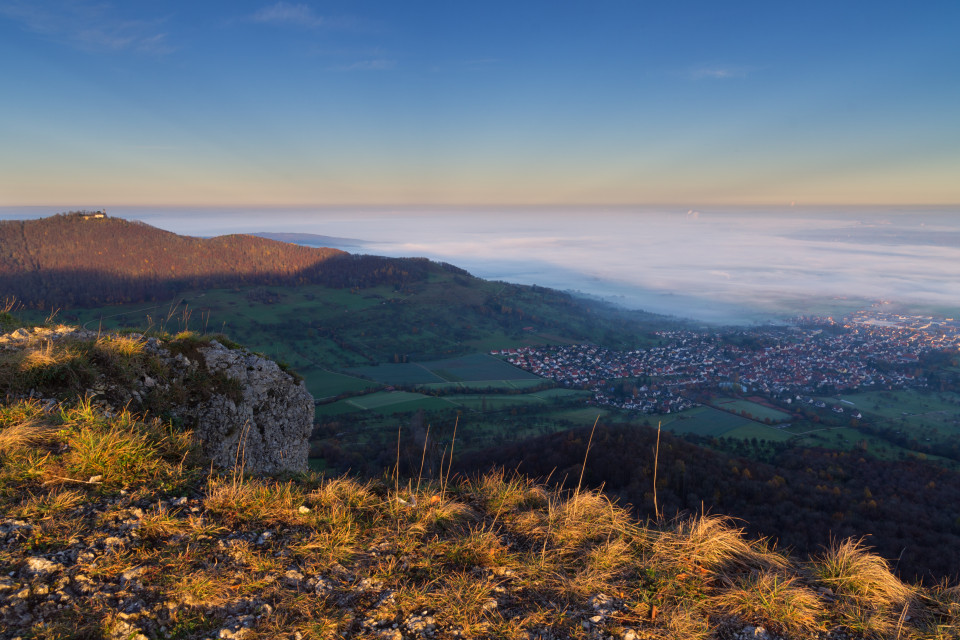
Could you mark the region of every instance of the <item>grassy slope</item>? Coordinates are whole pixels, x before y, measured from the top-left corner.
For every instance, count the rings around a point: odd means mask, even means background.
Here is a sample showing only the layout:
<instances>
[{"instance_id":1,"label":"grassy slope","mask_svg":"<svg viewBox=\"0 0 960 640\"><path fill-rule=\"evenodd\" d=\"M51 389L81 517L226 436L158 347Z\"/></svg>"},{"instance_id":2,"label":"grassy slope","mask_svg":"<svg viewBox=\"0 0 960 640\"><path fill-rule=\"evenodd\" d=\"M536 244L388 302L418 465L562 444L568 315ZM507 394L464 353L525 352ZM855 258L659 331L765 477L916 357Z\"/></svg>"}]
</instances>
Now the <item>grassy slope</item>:
<instances>
[{"instance_id":1,"label":"grassy slope","mask_svg":"<svg viewBox=\"0 0 960 640\"><path fill-rule=\"evenodd\" d=\"M7 543L0 551L0 613L5 621L0 637L51 638L137 637L203 638L241 631L242 638L401 637L415 637L429 630L431 637L559 638L718 638L749 625L762 625L786 638L809 638L816 632L846 630L848 637L955 638L960 618L960 591L955 587L924 588L899 582L883 561L853 542L840 542L810 562L800 562L744 539L730 523L711 515L673 522L639 523L597 492L554 493L522 478L492 474L480 478L360 482L311 474L286 480L261 480L213 474L191 455L190 435L122 413L111 418L80 402L49 413L33 402L12 402L0 409L0 493Z\"/></svg>"},{"instance_id":2,"label":"grassy slope","mask_svg":"<svg viewBox=\"0 0 960 640\"><path fill-rule=\"evenodd\" d=\"M814 560L801 562L742 538L738 530L719 517L705 516L673 522L639 523L598 492L555 493L520 477L449 478L450 470L426 468L429 477L366 482L310 474L269 481L215 473L198 457L191 433L123 411L106 412L75 395L68 384L61 389L59 406L8 398L0 407L0 546L0 638L166 637L188 639L237 633L246 638L398 637L432 631L432 637L571 638L629 637L648 638L720 638L748 624L761 624L787 638L808 638L813 632L844 629L853 637L955 638L960 619L960 591L955 587L924 588L899 582L884 561L853 542L838 542ZM3 365L55 387L64 362L38 348ZM121 362L137 367L137 349L106 337L92 345L107 355L88 358L83 364L103 372ZM129 371L117 369L114 376L123 381Z\"/></svg>"}]
</instances>

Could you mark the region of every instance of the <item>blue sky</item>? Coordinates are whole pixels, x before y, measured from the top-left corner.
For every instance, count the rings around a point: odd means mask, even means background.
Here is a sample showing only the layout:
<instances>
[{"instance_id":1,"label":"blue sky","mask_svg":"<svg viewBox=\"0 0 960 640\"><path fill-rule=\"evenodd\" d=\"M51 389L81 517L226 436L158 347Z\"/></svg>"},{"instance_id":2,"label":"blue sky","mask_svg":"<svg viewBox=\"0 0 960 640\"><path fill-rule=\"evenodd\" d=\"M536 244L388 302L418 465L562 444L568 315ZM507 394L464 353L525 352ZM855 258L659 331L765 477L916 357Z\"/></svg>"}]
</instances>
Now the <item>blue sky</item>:
<instances>
[{"instance_id":1,"label":"blue sky","mask_svg":"<svg viewBox=\"0 0 960 640\"><path fill-rule=\"evenodd\" d=\"M951 204L960 202L960 2L920 2L555 2L248 2L0 0L0 206L428 204L776 204Z\"/></svg>"}]
</instances>

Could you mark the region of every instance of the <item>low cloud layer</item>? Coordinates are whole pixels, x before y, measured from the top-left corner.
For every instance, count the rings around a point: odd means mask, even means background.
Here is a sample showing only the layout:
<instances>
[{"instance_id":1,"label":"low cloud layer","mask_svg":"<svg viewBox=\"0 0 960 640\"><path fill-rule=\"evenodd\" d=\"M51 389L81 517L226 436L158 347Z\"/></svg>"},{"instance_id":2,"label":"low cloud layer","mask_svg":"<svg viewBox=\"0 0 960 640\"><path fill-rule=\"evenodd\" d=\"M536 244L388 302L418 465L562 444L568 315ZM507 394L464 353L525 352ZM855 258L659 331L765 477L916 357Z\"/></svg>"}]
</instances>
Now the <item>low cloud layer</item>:
<instances>
[{"instance_id":1,"label":"low cloud layer","mask_svg":"<svg viewBox=\"0 0 960 640\"><path fill-rule=\"evenodd\" d=\"M960 242L960 211L899 212L878 210L828 211L700 211L696 217L686 212L620 211L472 210L340 210L270 212L270 216L232 210L192 213L131 211L110 213L139 219L178 232L199 235L261 231L309 233L363 239L362 252L396 256L423 256L456 264L481 277L573 290L609 298L627 306L715 322L749 322L805 312L822 312L863 301L884 300L949 308L960 307Z\"/></svg>"}]
</instances>

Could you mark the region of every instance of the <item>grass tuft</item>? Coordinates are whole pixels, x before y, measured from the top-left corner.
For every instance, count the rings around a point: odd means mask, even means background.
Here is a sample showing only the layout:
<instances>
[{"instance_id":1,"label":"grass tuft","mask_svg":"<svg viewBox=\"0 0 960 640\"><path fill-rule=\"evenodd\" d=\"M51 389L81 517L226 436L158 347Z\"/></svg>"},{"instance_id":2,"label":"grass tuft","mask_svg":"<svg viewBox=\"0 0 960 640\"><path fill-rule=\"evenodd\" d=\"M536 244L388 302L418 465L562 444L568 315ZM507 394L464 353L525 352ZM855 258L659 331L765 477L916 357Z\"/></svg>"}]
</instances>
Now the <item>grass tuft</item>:
<instances>
[{"instance_id":1,"label":"grass tuft","mask_svg":"<svg viewBox=\"0 0 960 640\"><path fill-rule=\"evenodd\" d=\"M908 605L914 598L914 589L905 584L893 575L886 560L867 551L861 540L848 539L841 542L835 542L821 554L815 558L812 564L813 571L818 580L840 595L856 600L858 604L877 610L902 607Z\"/></svg>"},{"instance_id":2,"label":"grass tuft","mask_svg":"<svg viewBox=\"0 0 960 640\"><path fill-rule=\"evenodd\" d=\"M824 604L813 590L801 584L797 577L786 577L780 573L772 571L759 571L739 578L713 598L713 604L739 618L769 628L775 632L800 637L813 634L822 628L821 620L824 610Z\"/></svg>"},{"instance_id":3,"label":"grass tuft","mask_svg":"<svg viewBox=\"0 0 960 640\"><path fill-rule=\"evenodd\" d=\"M783 556L767 549L762 543L750 543L743 536L742 530L733 526L729 518L706 514L678 520L653 543L653 553L658 565L677 568L701 568L714 573L731 572L744 568L774 570L787 568L787 561Z\"/></svg>"}]
</instances>

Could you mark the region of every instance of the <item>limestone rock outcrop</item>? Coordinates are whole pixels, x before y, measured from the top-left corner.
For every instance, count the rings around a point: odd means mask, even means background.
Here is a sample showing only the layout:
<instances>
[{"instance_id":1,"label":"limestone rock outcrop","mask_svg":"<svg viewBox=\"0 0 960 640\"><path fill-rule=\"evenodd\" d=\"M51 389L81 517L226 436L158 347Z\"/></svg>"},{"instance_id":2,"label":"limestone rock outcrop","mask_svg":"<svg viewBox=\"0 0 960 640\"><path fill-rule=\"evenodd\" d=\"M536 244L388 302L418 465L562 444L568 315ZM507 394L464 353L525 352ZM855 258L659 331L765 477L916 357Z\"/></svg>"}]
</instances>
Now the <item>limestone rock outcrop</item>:
<instances>
[{"instance_id":1,"label":"limestone rock outcrop","mask_svg":"<svg viewBox=\"0 0 960 640\"><path fill-rule=\"evenodd\" d=\"M175 412L196 430L205 454L217 467L231 468L238 464L246 473L273 474L288 471L306 471L309 446L308 440L312 430L314 413L314 400L303 384L281 369L276 362L242 349L230 349L213 340L209 346L199 349L207 371L213 374L220 373L239 384L232 394L214 393L203 402L176 407Z\"/></svg>"},{"instance_id":2,"label":"limestone rock outcrop","mask_svg":"<svg viewBox=\"0 0 960 640\"><path fill-rule=\"evenodd\" d=\"M203 453L219 469L234 469L257 475L306 471L314 413L314 400L303 384L270 359L241 347L230 348L216 340L191 336L169 340L132 333L124 335L95 332L74 326L20 328L0 336L0 353L23 352L26 359L7 358L5 366L50 366L50 375L36 375L37 384L16 380L16 376L0 377L20 384L20 389L0 388L0 393L36 398L54 406L59 401L86 397L112 413L126 407L133 411L171 417L177 424L195 431Z\"/></svg>"}]
</instances>

